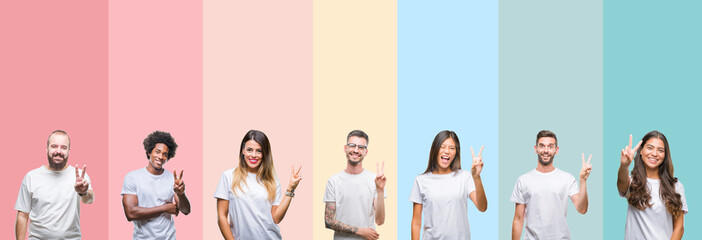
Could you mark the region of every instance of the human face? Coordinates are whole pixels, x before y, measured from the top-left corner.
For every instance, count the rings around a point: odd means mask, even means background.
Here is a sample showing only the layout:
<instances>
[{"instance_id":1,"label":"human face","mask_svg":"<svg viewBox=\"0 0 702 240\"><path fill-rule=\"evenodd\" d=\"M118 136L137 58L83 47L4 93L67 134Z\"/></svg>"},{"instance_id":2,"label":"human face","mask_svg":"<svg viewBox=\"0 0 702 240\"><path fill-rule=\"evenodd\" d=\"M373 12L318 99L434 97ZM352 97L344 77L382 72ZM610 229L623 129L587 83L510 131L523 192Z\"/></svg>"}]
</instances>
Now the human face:
<instances>
[{"instance_id":1,"label":"human face","mask_svg":"<svg viewBox=\"0 0 702 240\"><path fill-rule=\"evenodd\" d=\"M69 156L70 144L67 136L63 134L52 134L49 138L49 143L47 147L47 156L50 168L54 170L61 170L65 168Z\"/></svg>"},{"instance_id":2,"label":"human face","mask_svg":"<svg viewBox=\"0 0 702 240\"><path fill-rule=\"evenodd\" d=\"M368 151L367 146L367 139L355 136L353 136L348 139L347 143L344 147L348 163L355 166L362 162ZM349 145L352 144L356 146L350 147Z\"/></svg>"},{"instance_id":3,"label":"human face","mask_svg":"<svg viewBox=\"0 0 702 240\"><path fill-rule=\"evenodd\" d=\"M162 171L163 169L163 165L168 161L169 153L169 149L167 145L163 143L157 143L149 155L149 157L150 167L154 170L158 171Z\"/></svg>"},{"instance_id":4,"label":"human face","mask_svg":"<svg viewBox=\"0 0 702 240\"><path fill-rule=\"evenodd\" d=\"M644 144L640 154L641 154L642 160L645 165L647 169L658 169L658 168L665 158L666 154L665 144L661 139L653 137L655 138L651 138Z\"/></svg>"},{"instance_id":5,"label":"human face","mask_svg":"<svg viewBox=\"0 0 702 240\"><path fill-rule=\"evenodd\" d=\"M246 142L241 154L242 154L247 165L249 170L249 172L256 173L260 165L263 158L263 152L262 148L259 143L252 139Z\"/></svg>"},{"instance_id":6,"label":"human face","mask_svg":"<svg viewBox=\"0 0 702 240\"><path fill-rule=\"evenodd\" d=\"M536 155L537 153L539 163L545 166L552 165L553 159L558 152L558 148L556 144L556 140L551 137L543 137L538 139L537 145L534 147Z\"/></svg>"},{"instance_id":7,"label":"human face","mask_svg":"<svg viewBox=\"0 0 702 240\"><path fill-rule=\"evenodd\" d=\"M450 167L455 158L457 149L455 142L452 138L448 138L443 141L438 152L437 160L439 168L439 172L442 173L451 172Z\"/></svg>"}]
</instances>

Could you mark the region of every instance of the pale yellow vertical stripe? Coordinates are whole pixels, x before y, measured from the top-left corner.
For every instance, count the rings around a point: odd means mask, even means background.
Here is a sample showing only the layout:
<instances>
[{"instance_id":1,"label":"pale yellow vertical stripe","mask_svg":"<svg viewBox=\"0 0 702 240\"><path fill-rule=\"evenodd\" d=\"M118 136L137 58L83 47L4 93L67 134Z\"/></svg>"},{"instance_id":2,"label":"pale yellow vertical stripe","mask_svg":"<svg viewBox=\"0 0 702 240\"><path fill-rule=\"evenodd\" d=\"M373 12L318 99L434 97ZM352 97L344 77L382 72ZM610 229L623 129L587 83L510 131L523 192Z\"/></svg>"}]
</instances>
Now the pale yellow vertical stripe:
<instances>
[{"instance_id":1,"label":"pale yellow vertical stripe","mask_svg":"<svg viewBox=\"0 0 702 240\"><path fill-rule=\"evenodd\" d=\"M396 1L336 1L314 0L313 37L313 106L314 141L313 148L314 170L314 192L313 217L314 239L332 239L333 231L325 228L323 195L327 179L334 174L343 170L347 166L343 148L348 132L355 129L360 129L369 134L369 152L363 164L365 168L375 173L377 162L385 161L385 173L388 180L386 187L386 220L384 225L377 227L382 239L396 239L397 219L397 177L397 161L396 157L397 141L397 83L396 79L397 33Z\"/></svg>"}]
</instances>

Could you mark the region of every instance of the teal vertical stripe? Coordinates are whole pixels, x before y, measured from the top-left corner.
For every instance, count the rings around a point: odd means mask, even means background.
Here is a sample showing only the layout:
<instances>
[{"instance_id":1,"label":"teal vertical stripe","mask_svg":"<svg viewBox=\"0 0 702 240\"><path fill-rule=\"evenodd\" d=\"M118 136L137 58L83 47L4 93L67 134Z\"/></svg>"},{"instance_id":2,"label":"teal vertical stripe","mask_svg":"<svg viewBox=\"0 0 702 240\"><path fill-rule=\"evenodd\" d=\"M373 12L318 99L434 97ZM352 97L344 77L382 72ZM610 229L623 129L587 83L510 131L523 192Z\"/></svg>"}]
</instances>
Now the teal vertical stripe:
<instances>
[{"instance_id":1,"label":"teal vertical stripe","mask_svg":"<svg viewBox=\"0 0 702 240\"><path fill-rule=\"evenodd\" d=\"M689 211L685 218L685 230L683 239L702 239L701 220L699 216L699 204L702 200L702 188L697 177L701 166L699 150L699 138L702 134L700 106L702 98L699 92L702 88L700 66L702 66L702 34L700 30L702 2L696 1L675 1L659 2L609 1L604 6L604 148L607 158L604 191L604 231L605 239L623 239L626 219L627 205L626 200L618 196L615 183L621 149L628 143L628 134L633 134L635 143L651 130L658 130L665 134L669 142L676 176L684 185Z\"/></svg>"},{"instance_id":2,"label":"teal vertical stripe","mask_svg":"<svg viewBox=\"0 0 702 240\"><path fill-rule=\"evenodd\" d=\"M483 1L398 1L398 188L397 192L398 220L398 239L410 239L412 212L412 203L408 200L416 176L424 172L427 166L431 143L438 132L446 129L455 131L460 139L463 169L470 170L471 162L470 145L478 151L481 145L485 145L483 156L485 165L481 176L489 204L487 212L479 212L469 199L468 216L473 239L497 239L497 223L498 209L496 204L498 187L497 102L497 0Z\"/></svg>"},{"instance_id":3,"label":"teal vertical stripe","mask_svg":"<svg viewBox=\"0 0 702 240\"><path fill-rule=\"evenodd\" d=\"M577 178L581 167L581 153L593 154L592 162L593 168L588 182L589 210L585 215L579 214L569 199L567 220L573 239L602 239L602 179L603 175L602 132L602 1L531 1L501 0L499 10L499 154L500 158L499 173L500 178L498 202L491 202L499 206L499 239L510 239L515 204L510 199L517 177L537 167L537 157L534 152L535 138L538 131L545 129L553 131L557 134L560 150L554 159L554 165Z\"/></svg>"}]
</instances>

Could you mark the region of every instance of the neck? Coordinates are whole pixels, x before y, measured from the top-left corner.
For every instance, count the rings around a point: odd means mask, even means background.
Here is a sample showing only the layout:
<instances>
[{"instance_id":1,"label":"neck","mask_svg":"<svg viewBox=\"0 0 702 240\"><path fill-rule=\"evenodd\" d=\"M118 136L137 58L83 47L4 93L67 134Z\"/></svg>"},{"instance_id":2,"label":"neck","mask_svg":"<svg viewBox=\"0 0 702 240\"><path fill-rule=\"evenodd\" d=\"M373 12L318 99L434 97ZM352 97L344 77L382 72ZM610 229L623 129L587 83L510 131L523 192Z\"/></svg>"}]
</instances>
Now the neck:
<instances>
[{"instance_id":1,"label":"neck","mask_svg":"<svg viewBox=\"0 0 702 240\"><path fill-rule=\"evenodd\" d=\"M60 171L66 169L68 165L66 164L65 164L61 166L52 166L50 163L49 165L45 165L45 169L46 168L49 170L56 171Z\"/></svg>"},{"instance_id":2,"label":"neck","mask_svg":"<svg viewBox=\"0 0 702 240\"><path fill-rule=\"evenodd\" d=\"M447 174L452 173L451 169L447 168L438 168L437 170L433 171L432 170L432 174L440 175L444 175Z\"/></svg>"},{"instance_id":3,"label":"neck","mask_svg":"<svg viewBox=\"0 0 702 240\"><path fill-rule=\"evenodd\" d=\"M355 165L353 165L349 163L347 163L347 167L344 171L350 174L358 174L362 172L363 170L362 163L359 163Z\"/></svg>"},{"instance_id":4,"label":"neck","mask_svg":"<svg viewBox=\"0 0 702 240\"><path fill-rule=\"evenodd\" d=\"M659 174L658 169L652 169L646 168L646 172L647 178L655 179L659 179L660 178Z\"/></svg>"},{"instance_id":5,"label":"neck","mask_svg":"<svg viewBox=\"0 0 702 240\"><path fill-rule=\"evenodd\" d=\"M543 173L547 173L552 171L555 170L555 166L554 168L553 164L545 165L543 165L539 163L537 166L536 170Z\"/></svg>"},{"instance_id":6,"label":"neck","mask_svg":"<svg viewBox=\"0 0 702 240\"><path fill-rule=\"evenodd\" d=\"M159 169L154 168L154 167L150 165L152 164L149 164L146 169L148 172L154 175L161 175L164 171L164 169L163 168Z\"/></svg>"}]
</instances>

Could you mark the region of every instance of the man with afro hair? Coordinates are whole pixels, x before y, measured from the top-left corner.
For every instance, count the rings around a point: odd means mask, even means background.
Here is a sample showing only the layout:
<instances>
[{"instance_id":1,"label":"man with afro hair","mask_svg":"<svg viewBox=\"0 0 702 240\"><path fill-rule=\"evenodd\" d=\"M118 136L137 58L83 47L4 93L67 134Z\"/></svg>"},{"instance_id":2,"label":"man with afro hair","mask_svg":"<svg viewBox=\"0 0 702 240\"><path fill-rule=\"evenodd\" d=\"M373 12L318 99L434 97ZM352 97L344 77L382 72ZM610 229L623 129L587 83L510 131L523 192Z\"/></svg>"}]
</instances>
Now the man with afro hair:
<instances>
[{"instance_id":1,"label":"man with afro hair","mask_svg":"<svg viewBox=\"0 0 702 240\"><path fill-rule=\"evenodd\" d=\"M174 157L178 146L170 133L161 131L154 131L145 138L143 143L148 163L146 167L129 172L125 177L121 191L124 211L128 221L132 221L134 225L133 239L176 239L174 218L181 212L187 216L190 212L190 204L185 192L185 185L182 179L183 173L182 169L179 176L173 170L173 177L163 168L164 164Z\"/></svg>"}]
</instances>

